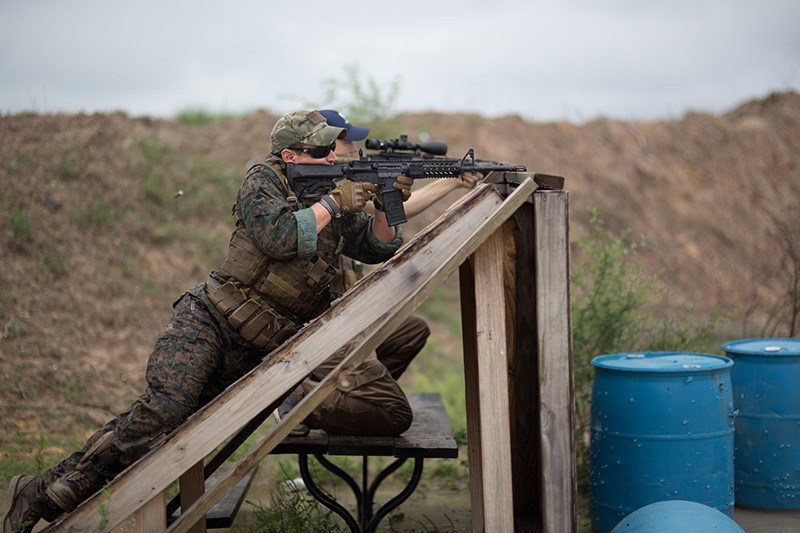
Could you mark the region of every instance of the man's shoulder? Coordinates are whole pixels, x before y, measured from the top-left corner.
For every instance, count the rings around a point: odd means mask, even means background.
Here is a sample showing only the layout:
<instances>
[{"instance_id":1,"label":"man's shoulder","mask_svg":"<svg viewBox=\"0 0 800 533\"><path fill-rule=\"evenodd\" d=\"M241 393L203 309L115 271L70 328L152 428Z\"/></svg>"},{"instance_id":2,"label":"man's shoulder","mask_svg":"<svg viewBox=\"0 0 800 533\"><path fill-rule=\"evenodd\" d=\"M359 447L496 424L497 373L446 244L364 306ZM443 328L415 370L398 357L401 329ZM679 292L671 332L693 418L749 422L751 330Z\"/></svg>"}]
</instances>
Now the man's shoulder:
<instances>
[{"instance_id":1,"label":"man's shoulder","mask_svg":"<svg viewBox=\"0 0 800 533\"><path fill-rule=\"evenodd\" d=\"M268 162L254 165L248 170L242 183L241 190L245 191L251 189L255 190L264 189L277 189L281 191L285 189L285 179L283 170L278 164L269 164Z\"/></svg>"},{"instance_id":2,"label":"man's shoulder","mask_svg":"<svg viewBox=\"0 0 800 533\"><path fill-rule=\"evenodd\" d=\"M250 178L259 179L280 179L285 173L279 164L268 160L268 161L263 162L252 165L248 170L246 174L246 179Z\"/></svg>"}]
</instances>

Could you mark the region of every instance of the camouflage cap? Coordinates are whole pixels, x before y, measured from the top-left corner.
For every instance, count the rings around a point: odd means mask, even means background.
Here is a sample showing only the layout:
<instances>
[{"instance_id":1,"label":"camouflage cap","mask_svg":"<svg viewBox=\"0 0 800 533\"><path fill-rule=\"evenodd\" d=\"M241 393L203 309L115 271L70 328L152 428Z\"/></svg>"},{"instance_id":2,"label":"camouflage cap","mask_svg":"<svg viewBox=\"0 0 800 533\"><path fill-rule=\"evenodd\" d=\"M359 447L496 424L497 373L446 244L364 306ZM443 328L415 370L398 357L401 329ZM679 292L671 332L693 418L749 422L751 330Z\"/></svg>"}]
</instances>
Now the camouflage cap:
<instances>
[{"instance_id":1,"label":"camouflage cap","mask_svg":"<svg viewBox=\"0 0 800 533\"><path fill-rule=\"evenodd\" d=\"M313 146L328 146L341 136L347 133L345 129L328 125L324 116L317 110L310 111L302 110L286 114L279 119L274 126L270 137L271 145L270 152L276 155L282 150L296 144L301 143Z\"/></svg>"}]
</instances>

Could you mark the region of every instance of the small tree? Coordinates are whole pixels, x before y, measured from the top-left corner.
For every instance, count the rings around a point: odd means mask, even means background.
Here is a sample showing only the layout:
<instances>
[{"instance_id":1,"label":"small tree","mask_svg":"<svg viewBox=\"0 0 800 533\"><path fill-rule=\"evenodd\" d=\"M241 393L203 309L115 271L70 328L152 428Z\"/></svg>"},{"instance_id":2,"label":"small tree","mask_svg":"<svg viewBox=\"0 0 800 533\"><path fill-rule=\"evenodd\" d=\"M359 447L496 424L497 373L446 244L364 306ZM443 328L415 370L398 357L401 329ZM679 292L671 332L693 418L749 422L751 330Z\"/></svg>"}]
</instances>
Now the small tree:
<instances>
[{"instance_id":1,"label":"small tree","mask_svg":"<svg viewBox=\"0 0 800 533\"><path fill-rule=\"evenodd\" d=\"M768 210L764 209L772 224L770 235L777 246L780 253L779 264L780 273L784 281L783 289L778 299L769 311L767 319L762 330L762 336L778 336L782 325L786 327L787 337L793 337L800 333L800 205L796 205L787 210L787 214L785 220Z\"/></svg>"},{"instance_id":2,"label":"small tree","mask_svg":"<svg viewBox=\"0 0 800 533\"><path fill-rule=\"evenodd\" d=\"M308 107L323 108L333 108L338 110L352 122L361 125L367 125L372 129L371 136L384 136L388 133L393 133L396 128L392 123L395 103L399 92L400 84L400 79L397 75L389 82L387 86L383 86L371 77L363 77L357 64L350 64L343 67L344 73L344 78L330 78L322 82L324 93L321 104L313 104Z\"/></svg>"}]
</instances>

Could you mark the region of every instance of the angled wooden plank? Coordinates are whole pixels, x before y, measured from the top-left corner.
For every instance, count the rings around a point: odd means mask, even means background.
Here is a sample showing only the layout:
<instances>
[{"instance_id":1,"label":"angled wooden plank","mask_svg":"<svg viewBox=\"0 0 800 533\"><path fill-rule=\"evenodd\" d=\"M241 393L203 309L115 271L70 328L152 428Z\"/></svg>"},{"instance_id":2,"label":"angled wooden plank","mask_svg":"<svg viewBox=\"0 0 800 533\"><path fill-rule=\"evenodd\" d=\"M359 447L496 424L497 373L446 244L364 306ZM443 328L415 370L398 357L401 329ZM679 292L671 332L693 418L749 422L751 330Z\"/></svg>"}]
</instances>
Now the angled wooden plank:
<instances>
[{"instance_id":1,"label":"angled wooden plank","mask_svg":"<svg viewBox=\"0 0 800 533\"><path fill-rule=\"evenodd\" d=\"M569 274L568 193L561 191L537 191L534 196L535 252L535 278L537 337L539 361L541 443L542 528L546 532L577 531L576 477L572 426L573 416L572 347L570 316Z\"/></svg>"},{"instance_id":2,"label":"angled wooden plank","mask_svg":"<svg viewBox=\"0 0 800 533\"><path fill-rule=\"evenodd\" d=\"M391 316L401 308L406 317L441 283L506 219L532 194L536 186L531 179L519 186L516 192L503 201L486 185L480 186L463 198L457 209L453 209L409 243L393 257L360 282L354 289L322 315L310 323L278 350L270 354L266 361L241 378L169 436L159 448L152 451L117 477L110 485L112 497L107 503L108 530L113 528L162 491L174 480L211 452L221 443L293 387L335 352L349 345L352 357L357 344L383 340L373 334L366 336L362 332L379 330L384 339L395 325ZM51 527L77 531L93 529L96 523L98 506L103 500L96 495ZM185 515L189 521L191 510L203 505L204 511L215 502L208 492ZM235 467L223 483L242 478L247 472ZM314 397L317 404L324 398ZM317 407L308 401L305 406Z\"/></svg>"},{"instance_id":3,"label":"angled wooden plank","mask_svg":"<svg viewBox=\"0 0 800 533\"><path fill-rule=\"evenodd\" d=\"M505 296L503 278L503 260L504 252L502 232L496 230L477 250L473 256L475 284L478 388L480 398L479 407L481 435L484 529L488 531L514 531L509 403Z\"/></svg>"}]
</instances>

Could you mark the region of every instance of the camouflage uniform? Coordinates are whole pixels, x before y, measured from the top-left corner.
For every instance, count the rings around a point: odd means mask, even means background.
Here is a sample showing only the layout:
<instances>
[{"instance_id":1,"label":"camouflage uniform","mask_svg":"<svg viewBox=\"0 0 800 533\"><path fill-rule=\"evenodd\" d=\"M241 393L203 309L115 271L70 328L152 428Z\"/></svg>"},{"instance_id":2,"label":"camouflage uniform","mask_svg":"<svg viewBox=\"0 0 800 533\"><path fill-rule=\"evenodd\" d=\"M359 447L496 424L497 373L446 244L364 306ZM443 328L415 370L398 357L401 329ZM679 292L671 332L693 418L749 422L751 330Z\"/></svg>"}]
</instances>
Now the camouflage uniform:
<instances>
[{"instance_id":1,"label":"camouflage uniform","mask_svg":"<svg viewBox=\"0 0 800 533\"><path fill-rule=\"evenodd\" d=\"M63 488L64 480L90 475L89 487L67 493L84 500L115 475L149 451L154 444L251 369L308 321L329 308L331 297L326 279L334 277L336 272L316 272L326 256L333 265L341 252L366 263L378 263L390 258L403 242L399 229L392 243L381 243L371 232L372 217L360 211L331 221L318 236L310 200L304 203L294 199L283 175L284 165L273 148L282 142L281 124L295 131L309 126L306 112L284 116L272 133L273 155L249 171L240 188L234 208L237 222L227 260L208 282L194 286L173 303L173 315L163 329L148 360L145 392L126 410L93 435L82 448L40 476L15 478L11 509L5 518L3 531L28 531L40 517L51 521L63 512L52 502L69 511L81 501L60 501L54 487ZM427 327L387 346L398 354L385 360L391 364L390 371L373 356L355 370L349 388L335 391L308 421L311 426L346 433L400 434L411 424L411 412L407 400L392 376L398 376L426 341ZM262 255L259 264L268 266L245 281L236 269L249 263L241 258L243 238ZM342 129L316 125L303 141L318 146L329 145ZM218 288L231 285L248 301L230 311L218 297ZM243 322L240 315L253 301L260 307ZM296 279L303 268L312 268L306 279ZM333 367L328 366L315 374L318 379ZM285 295L299 293L294 300ZM258 322L265 315L272 320Z\"/></svg>"}]
</instances>

